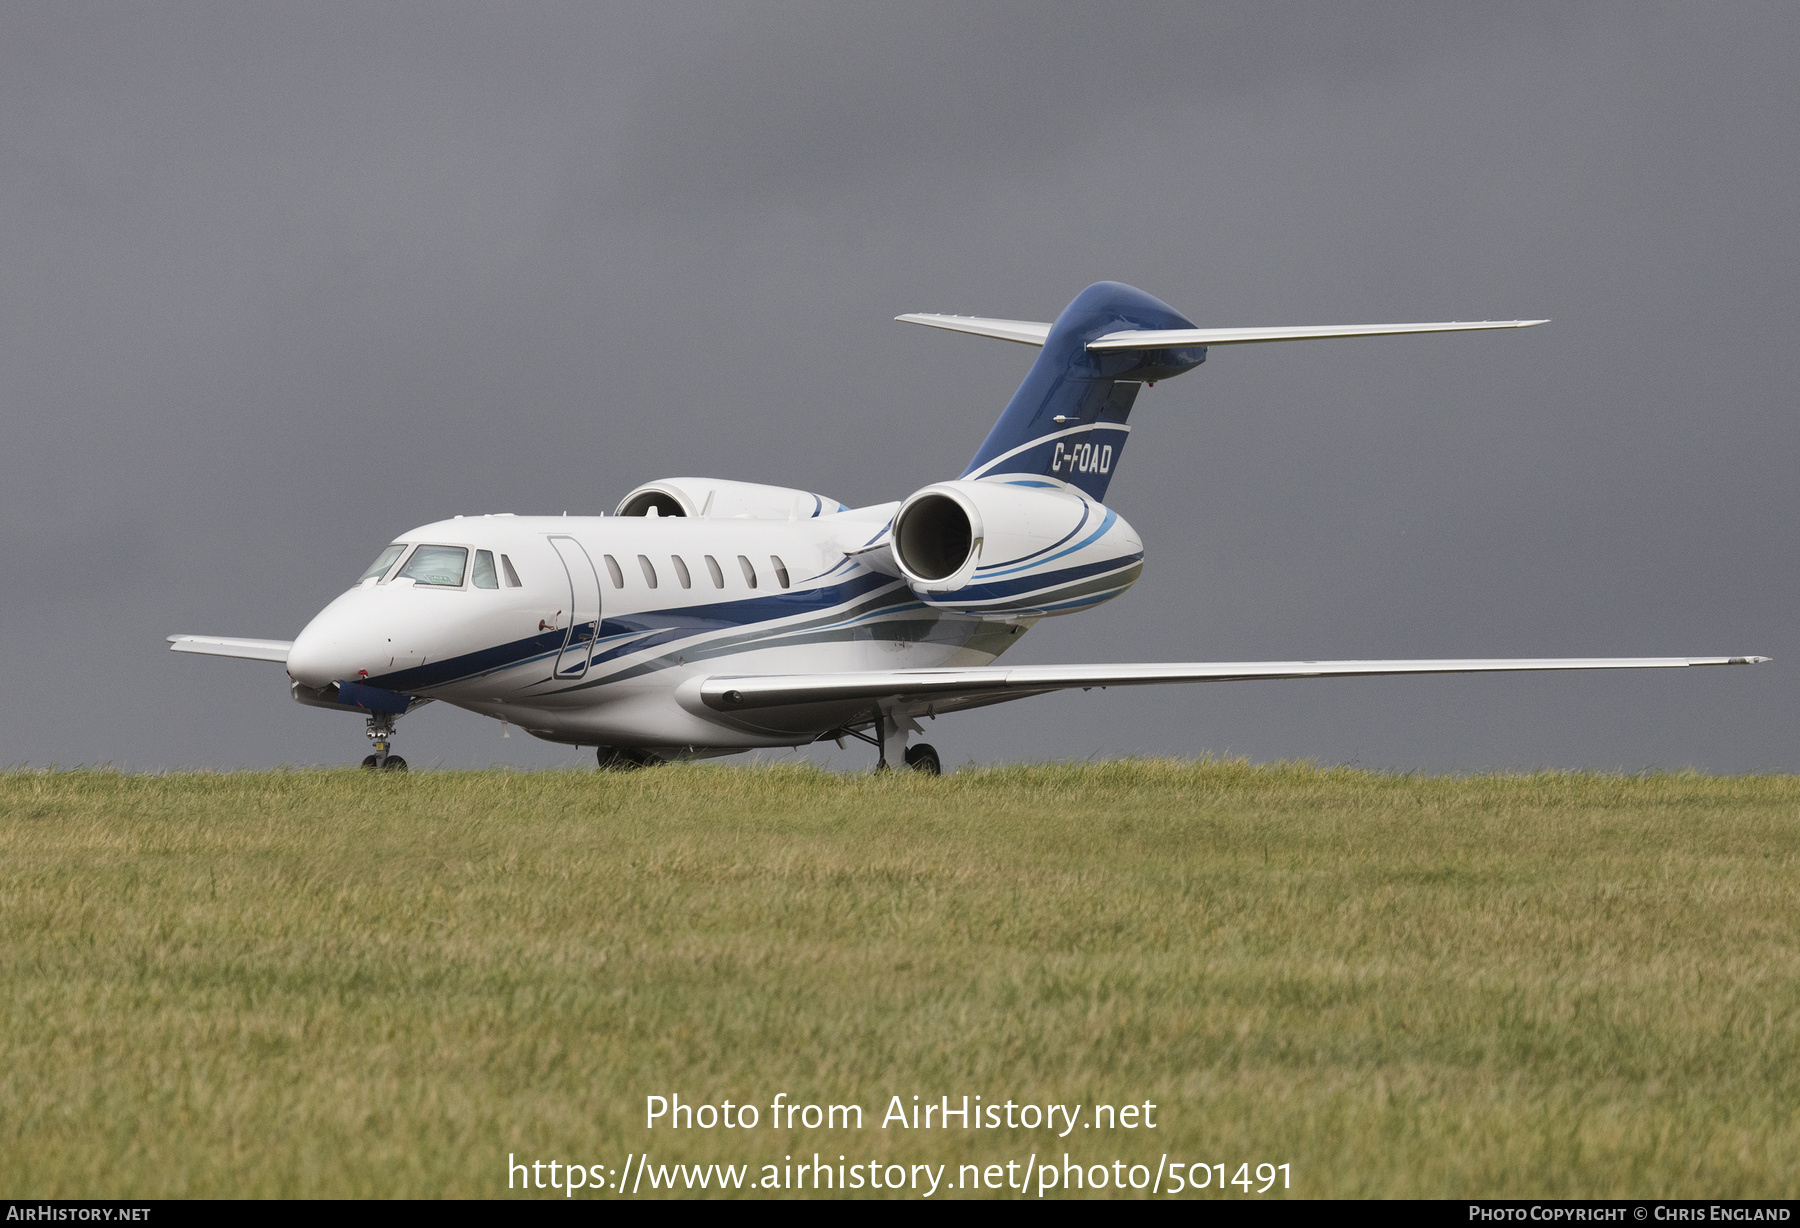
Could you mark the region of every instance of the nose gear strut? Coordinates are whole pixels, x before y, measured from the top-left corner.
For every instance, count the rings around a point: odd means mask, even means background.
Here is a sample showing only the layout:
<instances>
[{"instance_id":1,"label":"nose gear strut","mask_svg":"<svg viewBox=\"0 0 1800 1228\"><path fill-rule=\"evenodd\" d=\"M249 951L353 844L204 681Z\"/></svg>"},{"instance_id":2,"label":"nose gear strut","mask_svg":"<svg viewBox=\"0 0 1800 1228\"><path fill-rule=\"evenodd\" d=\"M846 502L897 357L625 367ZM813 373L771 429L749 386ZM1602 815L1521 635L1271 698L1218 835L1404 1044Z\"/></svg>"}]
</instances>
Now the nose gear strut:
<instances>
[{"instance_id":1,"label":"nose gear strut","mask_svg":"<svg viewBox=\"0 0 1800 1228\"><path fill-rule=\"evenodd\" d=\"M371 713L367 719L366 735L372 742L375 752L363 759L362 768L378 770L408 770L405 759L389 753L389 740L392 736L396 719L394 713Z\"/></svg>"}]
</instances>

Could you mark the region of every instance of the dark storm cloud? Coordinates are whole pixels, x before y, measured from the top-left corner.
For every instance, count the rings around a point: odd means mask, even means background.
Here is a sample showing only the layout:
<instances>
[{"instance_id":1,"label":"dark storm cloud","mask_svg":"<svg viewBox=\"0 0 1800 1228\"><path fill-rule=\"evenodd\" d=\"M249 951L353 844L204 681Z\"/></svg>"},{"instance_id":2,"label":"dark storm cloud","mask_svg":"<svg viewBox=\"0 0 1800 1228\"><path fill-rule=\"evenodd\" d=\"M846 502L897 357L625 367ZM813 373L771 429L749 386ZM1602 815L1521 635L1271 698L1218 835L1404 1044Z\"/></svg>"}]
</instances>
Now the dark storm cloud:
<instances>
[{"instance_id":1,"label":"dark storm cloud","mask_svg":"<svg viewBox=\"0 0 1800 1228\"><path fill-rule=\"evenodd\" d=\"M897 5L769 4L737 6L683 41L684 54L648 78L621 134L620 187L635 202L656 207L835 191L858 181L924 174L938 182L971 174L992 178L1059 164L1080 150L1179 129L1181 117L1226 99L1249 98L1271 106L1299 82L1315 86L1399 71L1423 60L1453 59L1524 27L1541 38L1584 27L1581 17L1518 4L1466 7L1339 3L1272 6L1257 3L963 4L948 1Z\"/></svg>"},{"instance_id":2,"label":"dark storm cloud","mask_svg":"<svg viewBox=\"0 0 1800 1228\"><path fill-rule=\"evenodd\" d=\"M164 653L169 631L290 636L396 532L456 511L598 511L650 476L692 471L809 486L857 503L896 498L961 466L1024 371L1023 350L891 324L901 310L1051 317L1086 282L1109 276L1140 284L1204 322L1222 325L1550 315L1532 334L1236 349L1147 395L1113 496L1149 543L1150 567L1136 591L1094 615L1044 623L1017 651L1030 660L1760 651L1795 661L1792 484L1800 449L1793 394L1800 19L1785 5L1210 5L56 6L0 13L0 652L10 680L2 759L152 765L340 761L359 753L356 721L292 705L276 669ZM1187 689L1035 700L933 729L946 759L1228 750L1436 768L1524 764L1794 766L1787 660L1762 670L1638 678L1482 679ZM580 761L434 706L402 726L413 762Z\"/></svg>"}]
</instances>

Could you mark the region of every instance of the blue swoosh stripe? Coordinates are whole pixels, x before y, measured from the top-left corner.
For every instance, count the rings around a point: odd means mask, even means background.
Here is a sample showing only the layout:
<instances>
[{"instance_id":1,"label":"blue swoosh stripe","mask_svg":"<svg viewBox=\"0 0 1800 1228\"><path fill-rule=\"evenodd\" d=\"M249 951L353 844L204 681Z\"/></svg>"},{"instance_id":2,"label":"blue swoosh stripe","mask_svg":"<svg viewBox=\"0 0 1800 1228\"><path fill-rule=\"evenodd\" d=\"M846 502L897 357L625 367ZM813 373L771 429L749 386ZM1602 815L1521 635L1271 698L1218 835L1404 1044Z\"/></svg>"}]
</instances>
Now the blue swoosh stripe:
<instances>
[{"instance_id":1,"label":"blue swoosh stripe","mask_svg":"<svg viewBox=\"0 0 1800 1228\"><path fill-rule=\"evenodd\" d=\"M1091 517L1093 504L1084 499L1082 503L1082 514L1077 524L1061 539L1027 555L1019 556L1013 559L977 567L976 574L999 568L1004 568L1019 564L1024 564L1061 546L1081 531Z\"/></svg>"},{"instance_id":2,"label":"blue swoosh stripe","mask_svg":"<svg viewBox=\"0 0 1800 1228\"><path fill-rule=\"evenodd\" d=\"M959 604L970 601L995 600L1024 595L1059 587L1073 581L1105 572L1124 568L1144 557L1142 551L1134 554L1068 568L1052 573L1024 577L999 583L970 585L951 594L934 595L935 599Z\"/></svg>"},{"instance_id":3,"label":"blue swoosh stripe","mask_svg":"<svg viewBox=\"0 0 1800 1228\"><path fill-rule=\"evenodd\" d=\"M1074 545L1035 563L1013 568L1007 571L996 572L990 579L1039 566L1078 551L1102 537L1118 519L1117 513L1109 508L1099 527L1090 535ZM1141 552L1135 557L1143 557Z\"/></svg>"},{"instance_id":4,"label":"blue swoosh stripe","mask_svg":"<svg viewBox=\"0 0 1800 1228\"><path fill-rule=\"evenodd\" d=\"M643 634L631 642L592 657L590 669L652 649L666 648L676 643L725 630L749 631L764 624L777 624L781 619L791 617L795 610L774 617L741 623L717 624L699 627L674 623L643 627ZM763 636L750 642L757 643L780 638L785 631L816 630L814 623L790 627L770 625L765 628ZM861 619L835 625L854 625L859 621L886 616L894 611L892 607L886 607ZM898 587L899 582L882 577L889 584Z\"/></svg>"},{"instance_id":5,"label":"blue swoosh stripe","mask_svg":"<svg viewBox=\"0 0 1800 1228\"><path fill-rule=\"evenodd\" d=\"M1102 603L1115 597L1124 591L1130 585L1122 585L1117 587L1082 596L1068 601L1048 603L1032 607L1032 612L1048 613L1054 611L1067 612Z\"/></svg>"},{"instance_id":6,"label":"blue swoosh stripe","mask_svg":"<svg viewBox=\"0 0 1800 1228\"><path fill-rule=\"evenodd\" d=\"M599 640L616 646L592 657L592 665L684 637L748 627L810 613L823 613L881 588L900 584L891 578L872 573L835 586L693 607L649 612L601 621ZM561 654L567 632L557 630L379 676L384 688L413 693ZM592 623L578 625L577 632L593 627ZM618 642L627 636L634 637L630 644Z\"/></svg>"}]
</instances>

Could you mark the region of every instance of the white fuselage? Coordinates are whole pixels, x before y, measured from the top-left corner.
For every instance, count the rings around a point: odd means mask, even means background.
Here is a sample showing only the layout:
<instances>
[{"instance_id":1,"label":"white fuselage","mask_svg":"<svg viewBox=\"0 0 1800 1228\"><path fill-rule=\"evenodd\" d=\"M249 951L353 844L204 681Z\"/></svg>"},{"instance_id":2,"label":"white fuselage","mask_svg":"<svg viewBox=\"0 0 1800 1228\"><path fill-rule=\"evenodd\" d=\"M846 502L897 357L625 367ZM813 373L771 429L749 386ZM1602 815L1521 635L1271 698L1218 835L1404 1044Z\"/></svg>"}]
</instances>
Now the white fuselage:
<instances>
[{"instance_id":1,"label":"white fuselage","mask_svg":"<svg viewBox=\"0 0 1800 1228\"><path fill-rule=\"evenodd\" d=\"M468 568L461 584L428 584L401 577L407 556L338 597L308 624L287 655L287 673L305 689L348 681L442 702L505 720L549 741L698 752L805 744L826 731L816 727L771 727L726 721L683 692L681 684L719 673L759 674L987 665L1036 619L985 617L934 609L918 600L905 582L847 556L881 534L899 505L888 504L804 520L476 515L419 526L398 541L485 551L504 562L496 587L479 587Z\"/></svg>"}]
</instances>

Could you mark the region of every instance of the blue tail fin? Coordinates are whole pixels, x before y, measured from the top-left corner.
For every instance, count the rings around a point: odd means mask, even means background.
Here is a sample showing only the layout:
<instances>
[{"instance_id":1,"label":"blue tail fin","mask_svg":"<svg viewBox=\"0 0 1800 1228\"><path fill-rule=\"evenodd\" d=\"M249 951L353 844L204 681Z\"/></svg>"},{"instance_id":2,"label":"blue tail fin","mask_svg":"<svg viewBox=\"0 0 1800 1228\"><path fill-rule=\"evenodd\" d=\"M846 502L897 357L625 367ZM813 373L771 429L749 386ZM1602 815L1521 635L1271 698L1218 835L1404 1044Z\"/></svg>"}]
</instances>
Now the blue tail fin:
<instances>
[{"instance_id":1,"label":"blue tail fin","mask_svg":"<svg viewBox=\"0 0 1800 1228\"><path fill-rule=\"evenodd\" d=\"M1033 366L962 476L970 478L1017 474L1049 478L1075 487L1097 500L1103 499L1129 433L1127 420L1141 384L1175 376L1205 361L1205 348L1092 352L1086 344L1106 334L1127 330L1193 329L1194 323L1144 291L1116 282L1099 282L1082 291L1056 319Z\"/></svg>"}]
</instances>

